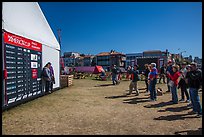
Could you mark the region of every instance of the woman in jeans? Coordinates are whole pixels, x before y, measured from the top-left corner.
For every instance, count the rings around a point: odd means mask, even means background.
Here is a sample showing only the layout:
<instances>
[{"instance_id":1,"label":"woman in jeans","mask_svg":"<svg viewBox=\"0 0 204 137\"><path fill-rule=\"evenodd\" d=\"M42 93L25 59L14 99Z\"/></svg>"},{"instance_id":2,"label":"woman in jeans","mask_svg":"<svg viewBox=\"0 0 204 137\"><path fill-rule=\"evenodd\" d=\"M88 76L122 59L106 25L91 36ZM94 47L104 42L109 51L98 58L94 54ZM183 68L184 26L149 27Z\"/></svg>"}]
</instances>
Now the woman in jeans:
<instances>
[{"instance_id":1,"label":"woman in jeans","mask_svg":"<svg viewBox=\"0 0 204 137\"><path fill-rule=\"evenodd\" d=\"M167 70L167 74L171 81L172 79L173 82L171 86L170 85L171 90L170 90L172 94L172 101L174 104L178 104L178 100L177 89L179 78L180 77L179 66L178 65L174 65L172 66L173 72L173 74L170 74Z\"/></svg>"}]
</instances>

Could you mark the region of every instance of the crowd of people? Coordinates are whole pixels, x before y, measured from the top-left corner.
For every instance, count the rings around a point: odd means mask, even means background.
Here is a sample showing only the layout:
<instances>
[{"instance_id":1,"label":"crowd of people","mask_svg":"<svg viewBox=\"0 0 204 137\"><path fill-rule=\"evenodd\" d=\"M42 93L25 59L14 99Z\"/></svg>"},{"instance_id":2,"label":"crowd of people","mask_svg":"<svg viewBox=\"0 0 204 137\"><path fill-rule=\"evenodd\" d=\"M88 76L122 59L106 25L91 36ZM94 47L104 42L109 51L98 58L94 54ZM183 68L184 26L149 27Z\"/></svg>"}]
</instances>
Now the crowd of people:
<instances>
[{"instance_id":1,"label":"crowd of people","mask_svg":"<svg viewBox=\"0 0 204 137\"><path fill-rule=\"evenodd\" d=\"M161 79L163 79L163 83L167 84L167 89L169 89L165 92L170 92L172 97L171 102L174 104L178 104L178 102L184 102L188 103L188 106L192 106L193 110L192 112L197 114L198 116L202 116L202 109L198 92L202 84L202 72L201 70L197 68L197 64L194 62L188 65L184 62L179 66L180 65L174 64L170 59L167 64L162 66L159 71L161 73L158 73L156 63L146 64L145 65L145 70L141 73L143 74L145 78L146 92L151 94L150 95L150 101L157 101L157 92L156 88L157 80L159 79L158 83L161 83ZM55 84L54 70L50 62L49 62L43 67L42 74L41 72L42 79L43 91L45 91L45 93L52 93L53 89L53 84ZM140 95L139 94L138 86L138 82L140 79L140 75L138 69L138 65L134 65L134 67L129 66L127 69L127 73L126 78L131 80L131 81L129 85L129 92L126 94L128 95L132 94L133 88L136 92L136 96ZM117 65L112 65L111 70L112 77L112 81L113 85L118 85L120 82L120 70L115 66ZM178 93L178 89L180 89L181 93L181 98L179 101Z\"/></svg>"},{"instance_id":2,"label":"crowd of people","mask_svg":"<svg viewBox=\"0 0 204 137\"><path fill-rule=\"evenodd\" d=\"M197 63L193 62L192 63L188 65L184 62L179 66L180 65L174 64L170 59L167 64L165 64L160 68L159 73L156 67L156 63L146 64L145 65L145 70L141 73L145 76L146 92L150 92L150 101L156 101L157 99L157 93L156 88L157 80L159 79L158 83L161 83L162 78L163 79L163 83L167 84L167 89L169 89L165 92L170 92L172 97L171 102L174 104L178 104L178 102L187 102L189 107L190 105L193 109L192 113L196 113L198 116L202 116L202 109L198 92L202 84L202 72L201 70L197 68ZM139 91L137 87L137 83L140 79L140 77L138 69L138 65L134 65L134 67L128 66L127 71L126 79L130 79L131 81L129 85L129 92L126 94L128 95L132 94L133 88L136 92L136 96L140 95L139 94ZM116 65L112 65L112 70L111 68L112 75L112 79L113 85L120 83L116 76L120 73L118 71L117 73ZM181 92L181 98L179 101L178 92L179 88Z\"/></svg>"}]
</instances>

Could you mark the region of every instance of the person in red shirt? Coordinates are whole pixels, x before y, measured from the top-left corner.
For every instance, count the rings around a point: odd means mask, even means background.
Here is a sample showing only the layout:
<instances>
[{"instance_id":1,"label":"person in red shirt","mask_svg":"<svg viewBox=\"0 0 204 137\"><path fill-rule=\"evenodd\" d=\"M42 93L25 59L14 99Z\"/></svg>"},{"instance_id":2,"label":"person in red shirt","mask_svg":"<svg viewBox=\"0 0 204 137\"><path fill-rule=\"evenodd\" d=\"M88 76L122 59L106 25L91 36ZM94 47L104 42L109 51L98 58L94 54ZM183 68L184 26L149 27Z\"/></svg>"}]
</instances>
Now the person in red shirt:
<instances>
[{"instance_id":1,"label":"person in red shirt","mask_svg":"<svg viewBox=\"0 0 204 137\"><path fill-rule=\"evenodd\" d=\"M173 72L171 75L170 72L167 72L167 74L171 81L170 80L169 85L171 89L170 90L172 94L172 101L174 104L178 104L178 100L177 89L178 84L180 75L179 68L179 66L178 65L174 65L172 66Z\"/></svg>"}]
</instances>

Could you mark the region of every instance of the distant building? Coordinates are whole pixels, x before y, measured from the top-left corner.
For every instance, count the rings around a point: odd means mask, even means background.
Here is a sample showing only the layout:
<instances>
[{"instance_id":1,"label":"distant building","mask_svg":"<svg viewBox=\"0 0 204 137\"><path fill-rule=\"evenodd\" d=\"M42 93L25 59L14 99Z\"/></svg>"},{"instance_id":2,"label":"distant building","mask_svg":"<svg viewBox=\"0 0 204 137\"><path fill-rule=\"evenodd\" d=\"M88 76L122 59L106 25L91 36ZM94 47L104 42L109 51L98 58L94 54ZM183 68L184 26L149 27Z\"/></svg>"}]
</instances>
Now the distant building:
<instances>
[{"instance_id":1,"label":"distant building","mask_svg":"<svg viewBox=\"0 0 204 137\"><path fill-rule=\"evenodd\" d=\"M80 53L76 52L64 52L64 58L73 56L76 57L80 57Z\"/></svg>"},{"instance_id":2,"label":"distant building","mask_svg":"<svg viewBox=\"0 0 204 137\"><path fill-rule=\"evenodd\" d=\"M143 57L158 58L159 60L158 64L158 68L160 68L163 64L167 64L167 63L169 59L169 54L168 50L164 51L156 50L150 50L148 51L144 51L143 53Z\"/></svg>"},{"instance_id":3,"label":"distant building","mask_svg":"<svg viewBox=\"0 0 204 137\"><path fill-rule=\"evenodd\" d=\"M136 61L138 57L143 57L143 53L128 53L130 54L126 54L126 67L125 65L126 69L128 66L133 66L133 65L138 63Z\"/></svg>"},{"instance_id":4,"label":"distant building","mask_svg":"<svg viewBox=\"0 0 204 137\"><path fill-rule=\"evenodd\" d=\"M82 56L78 57L76 57L75 60L75 65L73 66L84 66L84 57Z\"/></svg>"},{"instance_id":5,"label":"distant building","mask_svg":"<svg viewBox=\"0 0 204 137\"><path fill-rule=\"evenodd\" d=\"M64 56L64 65L68 67L75 66L76 58L73 56L69 56L71 57L67 57L65 58Z\"/></svg>"},{"instance_id":6,"label":"distant building","mask_svg":"<svg viewBox=\"0 0 204 137\"><path fill-rule=\"evenodd\" d=\"M95 62L94 64L95 61L94 60L94 55L85 55L83 61L84 66L95 66Z\"/></svg>"},{"instance_id":7,"label":"distant building","mask_svg":"<svg viewBox=\"0 0 204 137\"><path fill-rule=\"evenodd\" d=\"M143 53L143 57L161 57L162 55L162 51L158 50L151 50L147 51L144 51Z\"/></svg>"},{"instance_id":8,"label":"distant building","mask_svg":"<svg viewBox=\"0 0 204 137\"><path fill-rule=\"evenodd\" d=\"M64 65L68 67L76 66L79 59L77 58L80 58L80 53L76 52L64 52L64 56L63 57L64 61Z\"/></svg>"},{"instance_id":9,"label":"distant building","mask_svg":"<svg viewBox=\"0 0 204 137\"><path fill-rule=\"evenodd\" d=\"M110 66L113 64L117 66L118 67L125 67L125 63L126 57L125 59L125 54L117 52L113 50L109 51L111 52L102 52L96 55L96 64L102 66L103 66L104 69L110 69Z\"/></svg>"}]
</instances>

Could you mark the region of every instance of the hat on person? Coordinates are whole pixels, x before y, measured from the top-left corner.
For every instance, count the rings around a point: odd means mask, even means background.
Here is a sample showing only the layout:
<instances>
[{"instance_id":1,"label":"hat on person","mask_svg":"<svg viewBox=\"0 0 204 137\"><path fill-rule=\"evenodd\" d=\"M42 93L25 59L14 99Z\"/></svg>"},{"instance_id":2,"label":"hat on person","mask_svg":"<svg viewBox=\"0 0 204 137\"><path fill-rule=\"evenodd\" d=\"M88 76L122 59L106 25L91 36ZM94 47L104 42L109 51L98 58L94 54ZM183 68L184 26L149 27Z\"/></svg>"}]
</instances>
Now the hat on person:
<instances>
[{"instance_id":1,"label":"hat on person","mask_svg":"<svg viewBox=\"0 0 204 137\"><path fill-rule=\"evenodd\" d=\"M192 66L188 65L186 67L187 69L191 67Z\"/></svg>"},{"instance_id":2,"label":"hat on person","mask_svg":"<svg viewBox=\"0 0 204 137\"><path fill-rule=\"evenodd\" d=\"M197 65L197 63L195 62L191 62L190 65L198 66Z\"/></svg>"},{"instance_id":3,"label":"hat on person","mask_svg":"<svg viewBox=\"0 0 204 137\"><path fill-rule=\"evenodd\" d=\"M151 66L156 67L156 63L151 63Z\"/></svg>"},{"instance_id":4,"label":"hat on person","mask_svg":"<svg viewBox=\"0 0 204 137\"><path fill-rule=\"evenodd\" d=\"M187 63L186 62L182 62L182 65L187 65Z\"/></svg>"}]
</instances>

